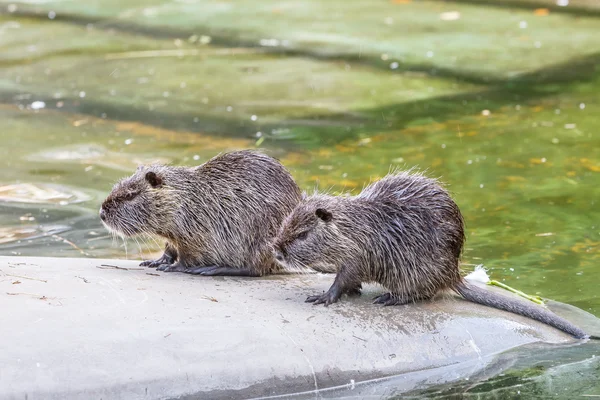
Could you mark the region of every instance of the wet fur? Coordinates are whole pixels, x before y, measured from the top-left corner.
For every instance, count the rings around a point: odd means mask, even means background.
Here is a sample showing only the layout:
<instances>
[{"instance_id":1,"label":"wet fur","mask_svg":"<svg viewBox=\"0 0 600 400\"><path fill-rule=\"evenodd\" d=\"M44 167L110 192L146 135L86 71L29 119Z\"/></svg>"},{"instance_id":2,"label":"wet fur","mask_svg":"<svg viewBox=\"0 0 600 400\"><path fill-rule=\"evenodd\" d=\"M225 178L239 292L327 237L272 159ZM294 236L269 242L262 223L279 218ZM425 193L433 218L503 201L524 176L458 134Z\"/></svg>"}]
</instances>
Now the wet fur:
<instances>
[{"instance_id":1,"label":"wet fur","mask_svg":"<svg viewBox=\"0 0 600 400\"><path fill-rule=\"evenodd\" d=\"M359 291L362 283L374 282L383 285L389 292L377 297L375 303L397 305L434 298L435 294L445 289L452 289L470 301L523 315L546 323L580 338L586 335L581 330L550 312L539 307L488 292L464 281L460 275L459 261L465 239L463 218L457 205L439 182L414 171L392 173L380 180L367 186L359 195L346 197L317 194L304 199L284 221L274 243L275 256L286 269L335 267L337 273L334 283L325 294L307 297L308 302L327 305L337 301L342 295Z\"/></svg>"},{"instance_id":2,"label":"wet fur","mask_svg":"<svg viewBox=\"0 0 600 400\"><path fill-rule=\"evenodd\" d=\"M140 167L132 176L117 183L103 204L105 226L126 236L141 234L158 235L166 240L165 253L159 260L141 263L170 271L183 271L214 275L245 275L258 276L272 273L280 268L272 257L270 245L283 219L301 199L301 192L289 173L277 160L258 152L246 150L222 154L197 167L192 168L157 165Z\"/></svg>"}]
</instances>

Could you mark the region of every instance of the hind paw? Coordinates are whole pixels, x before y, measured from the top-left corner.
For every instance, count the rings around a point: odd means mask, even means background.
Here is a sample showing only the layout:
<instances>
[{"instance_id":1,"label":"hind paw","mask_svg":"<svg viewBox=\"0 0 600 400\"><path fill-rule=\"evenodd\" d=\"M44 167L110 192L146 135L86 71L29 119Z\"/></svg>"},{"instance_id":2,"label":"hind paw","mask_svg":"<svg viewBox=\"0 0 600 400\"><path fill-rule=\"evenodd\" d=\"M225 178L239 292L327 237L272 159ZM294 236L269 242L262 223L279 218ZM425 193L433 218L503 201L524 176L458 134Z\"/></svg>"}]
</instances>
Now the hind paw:
<instances>
[{"instance_id":1,"label":"hind paw","mask_svg":"<svg viewBox=\"0 0 600 400\"><path fill-rule=\"evenodd\" d=\"M207 275L214 270L218 269L219 267L215 265L210 265L212 266L206 266L194 268L190 268L185 271L186 273L196 275Z\"/></svg>"},{"instance_id":2,"label":"hind paw","mask_svg":"<svg viewBox=\"0 0 600 400\"><path fill-rule=\"evenodd\" d=\"M213 265L215 266L208 266L196 268L188 269L184 272L195 275L212 276L234 276L257 277L261 275L255 271L248 268L242 268L224 267Z\"/></svg>"},{"instance_id":3,"label":"hind paw","mask_svg":"<svg viewBox=\"0 0 600 400\"><path fill-rule=\"evenodd\" d=\"M157 269L158 271L171 272L184 272L186 271L186 267L179 263L176 263L172 264L163 264L159 265Z\"/></svg>"},{"instance_id":4,"label":"hind paw","mask_svg":"<svg viewBox=\"0 0 600 400\"><path fill-rule=\"evenodd\" d=\"M391 299L391 294L389 293L384 293L384 294L377 296L373 298L373 304L383 304L387 301Z\"/></svg>"},{"instance_id":5,"label":"hind paw","mask_svg":"<svg viewBox=\"0 0 600 400\"><path fill-rule=\"evenodd\" d=\"M385 293L381 295L376 297L375 296L373 303L376 304L381 304L385 306L404 305L410 302L412 300L405 298L401 297L397 297L393 295L390 293Z\"/></svg>"}]
</instances>

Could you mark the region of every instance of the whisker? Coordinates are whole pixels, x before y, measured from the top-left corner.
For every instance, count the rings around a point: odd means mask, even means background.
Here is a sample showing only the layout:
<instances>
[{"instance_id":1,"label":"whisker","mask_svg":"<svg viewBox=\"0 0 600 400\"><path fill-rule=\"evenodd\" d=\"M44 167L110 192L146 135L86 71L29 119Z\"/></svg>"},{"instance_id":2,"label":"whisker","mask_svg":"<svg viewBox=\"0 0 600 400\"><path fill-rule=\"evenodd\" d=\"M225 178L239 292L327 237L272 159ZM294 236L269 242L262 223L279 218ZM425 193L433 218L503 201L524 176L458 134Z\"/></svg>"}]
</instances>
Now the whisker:
<instances>
[{"instance_id":1,"label":"whisker","mask_svg":"<svg viewBox=\"0 0 600 400\"><path fill-rule=\"evenodd\" d=\"M143 254L141 246L137 237L133 236L135 237L132 237L132 239L137 245L139 250L139 254L141 258L142 252Z\"/></svg>"}]
</instances>

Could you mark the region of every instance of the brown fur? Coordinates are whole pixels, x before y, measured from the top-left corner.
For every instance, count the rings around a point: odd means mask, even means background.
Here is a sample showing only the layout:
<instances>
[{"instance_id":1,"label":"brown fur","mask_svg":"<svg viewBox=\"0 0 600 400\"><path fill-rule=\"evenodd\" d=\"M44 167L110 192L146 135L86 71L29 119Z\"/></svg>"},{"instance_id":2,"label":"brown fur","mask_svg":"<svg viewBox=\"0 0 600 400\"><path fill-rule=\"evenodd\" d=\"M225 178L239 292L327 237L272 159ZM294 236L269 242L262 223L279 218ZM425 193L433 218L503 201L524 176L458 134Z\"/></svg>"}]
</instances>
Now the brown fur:
<instances>
[{"instance_id":1,"label":"brown fur","mask_svg":"<svg viewBox=\"0 0 600 400\"><path fill-rule=\"evenodd\" d=\"M241 275L258 276L271 273L279 269L270 250L270 245L282 220L301 199L300 190L287 170L276 160L259 152L246 150L222 154L197 167L180 167L157 165L140 167L132 176L117 183L101 207L101 217L108 228L125 236L140 234L158 235L166 240L165 254L157 260L141 263L167 271L180 271L205 275Z\"/></svg>"},{"instance_id":2,"label":"brown fur","mask_svg":"<svg viewBox=\"0 0 600 400\"><path fill-rule=\"evenodd\" d=\"M335 281L325 294L307 297L307 302L328 305L338 301L342 294L360 293L362 283L377 282L390 291L377 297L374 302L386 305L398 305L433 298L440 290L449 289L457 291L467 300L523 315L546 323L579 337L586 337L580 329L542 308L489 292L463 281L460 272L459 261L465 239L463 218L457 205L437 180L410 171L391 174L368 186L357 196L344 197L316 194L303 200L284 221L274 242L274 250L277 260L287 269L337 270Z\"/></svg>"}]
</instances>

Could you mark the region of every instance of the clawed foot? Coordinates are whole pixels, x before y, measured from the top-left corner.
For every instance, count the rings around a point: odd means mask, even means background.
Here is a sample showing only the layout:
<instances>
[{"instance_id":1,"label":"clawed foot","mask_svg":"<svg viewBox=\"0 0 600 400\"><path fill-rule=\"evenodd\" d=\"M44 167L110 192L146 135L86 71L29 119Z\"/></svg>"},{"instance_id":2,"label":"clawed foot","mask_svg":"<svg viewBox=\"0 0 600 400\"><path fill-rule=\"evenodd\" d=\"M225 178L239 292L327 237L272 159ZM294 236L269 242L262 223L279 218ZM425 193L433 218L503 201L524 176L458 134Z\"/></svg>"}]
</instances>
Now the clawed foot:
<instances>
[{"instance_id":1,"label":"clawed foot","mask_svg":"<svg viewBox=\"0 0 600 400\"><path fill-rule=\"evenodd\" d=\"M304 301L306 302L313 303L313 305L322 304L326 307L331 304L337 302L341 296L341 291L336 290L332 287L326 292L321 295L310 296Z\"/></svg>"},{"instance_id":2,"label":"clawed foot","mask_svg":"<svg viewBox=\"0 0 600 400\"><path fill-rule=\"evenodd\" d=\"M373 304L384 304L388 301L391 300L391 293L384 293L384 294L377 296L373 298Z\"/></svg>"},{"instance_id":3,"label":"clawed foot","mask_svg":"<svg viewBox=\"0 0 600 400\"><path fill-rule=\"evenodd\" d=\"M304 302L309 302L315 304L313 305L319 304L323 304L327 306L338 301L341 296L335 289L333 290L330 288L328 291L320 295L309 296ZM359 286L354 288L343 291L349 296L361 296L361 286Z\"/></svg>"},{"instance_id":4,"label":"clawed foot","mask_svg":"<svg viewBox=\"0 0 600 400\"><path fill-rule=\"evenodd\" d=\"M185 272L189 274L198 275L210 275L211 272L219 268L219 267L214 265L212 266L208 266L190 269L186 270Z\"/></svg>"},{"instance_id":5,"label":"clawed foot","mask_svg":"<svg viewBox=\"0 0 600 400\"><path fill-rule=\"evenodd\" d=\"M396 297L389 293L384 293L384 294L377 296L373 299L373 304L381 304L385 306L404 305L417 299L411 299L404 297Z\"/></svg>"},{"instance_id":6,"label":"clawed foot","mask_svg":"<svg viewBox=\"0 0 600 400\"><path fill-rule=\"evenodd\" d=\"M218 266L207 266L186 270L185 272L190 274L208 276L235 276L258 277L259 274L249 269L243 268L224 267Z\"/></svg>"},{"instance_id":7,"label":"clawed foot","mask_svg":"<svg viewBox=\"0 0 600 400\"><path fill-rule=\"evenodd\" d=\"M156 260L147 260L140 263L139 265L151 268L157 268L163 265L169 266L170 265L174 263L175 261L174 257L170 256L164 253L161 257Z\"/></svg>"},{"instance_id":8,"label":"clawed foot","mask_svg":"<svg viewBox=\"0 0 600 400\"><path fill-rule=\"evenodd\" d=\"M172 264L167 262L161 258L160 259L143 261L140 265L140 266L152 268L157 268L163 265L167 266Z\"/></svg>"},{"instance_id":9,"label":"clawed foot","mask_svg":"<svg viewBox=\"0 0 600 400\"><path fill-rule=\"evenodd\" d=\"M157 267L158 272L159 271L170 272L185 272L186 270L185 266L184 266L179 263L176 263L172 264L162 264Z\"/></svg>"}]
</instances>

